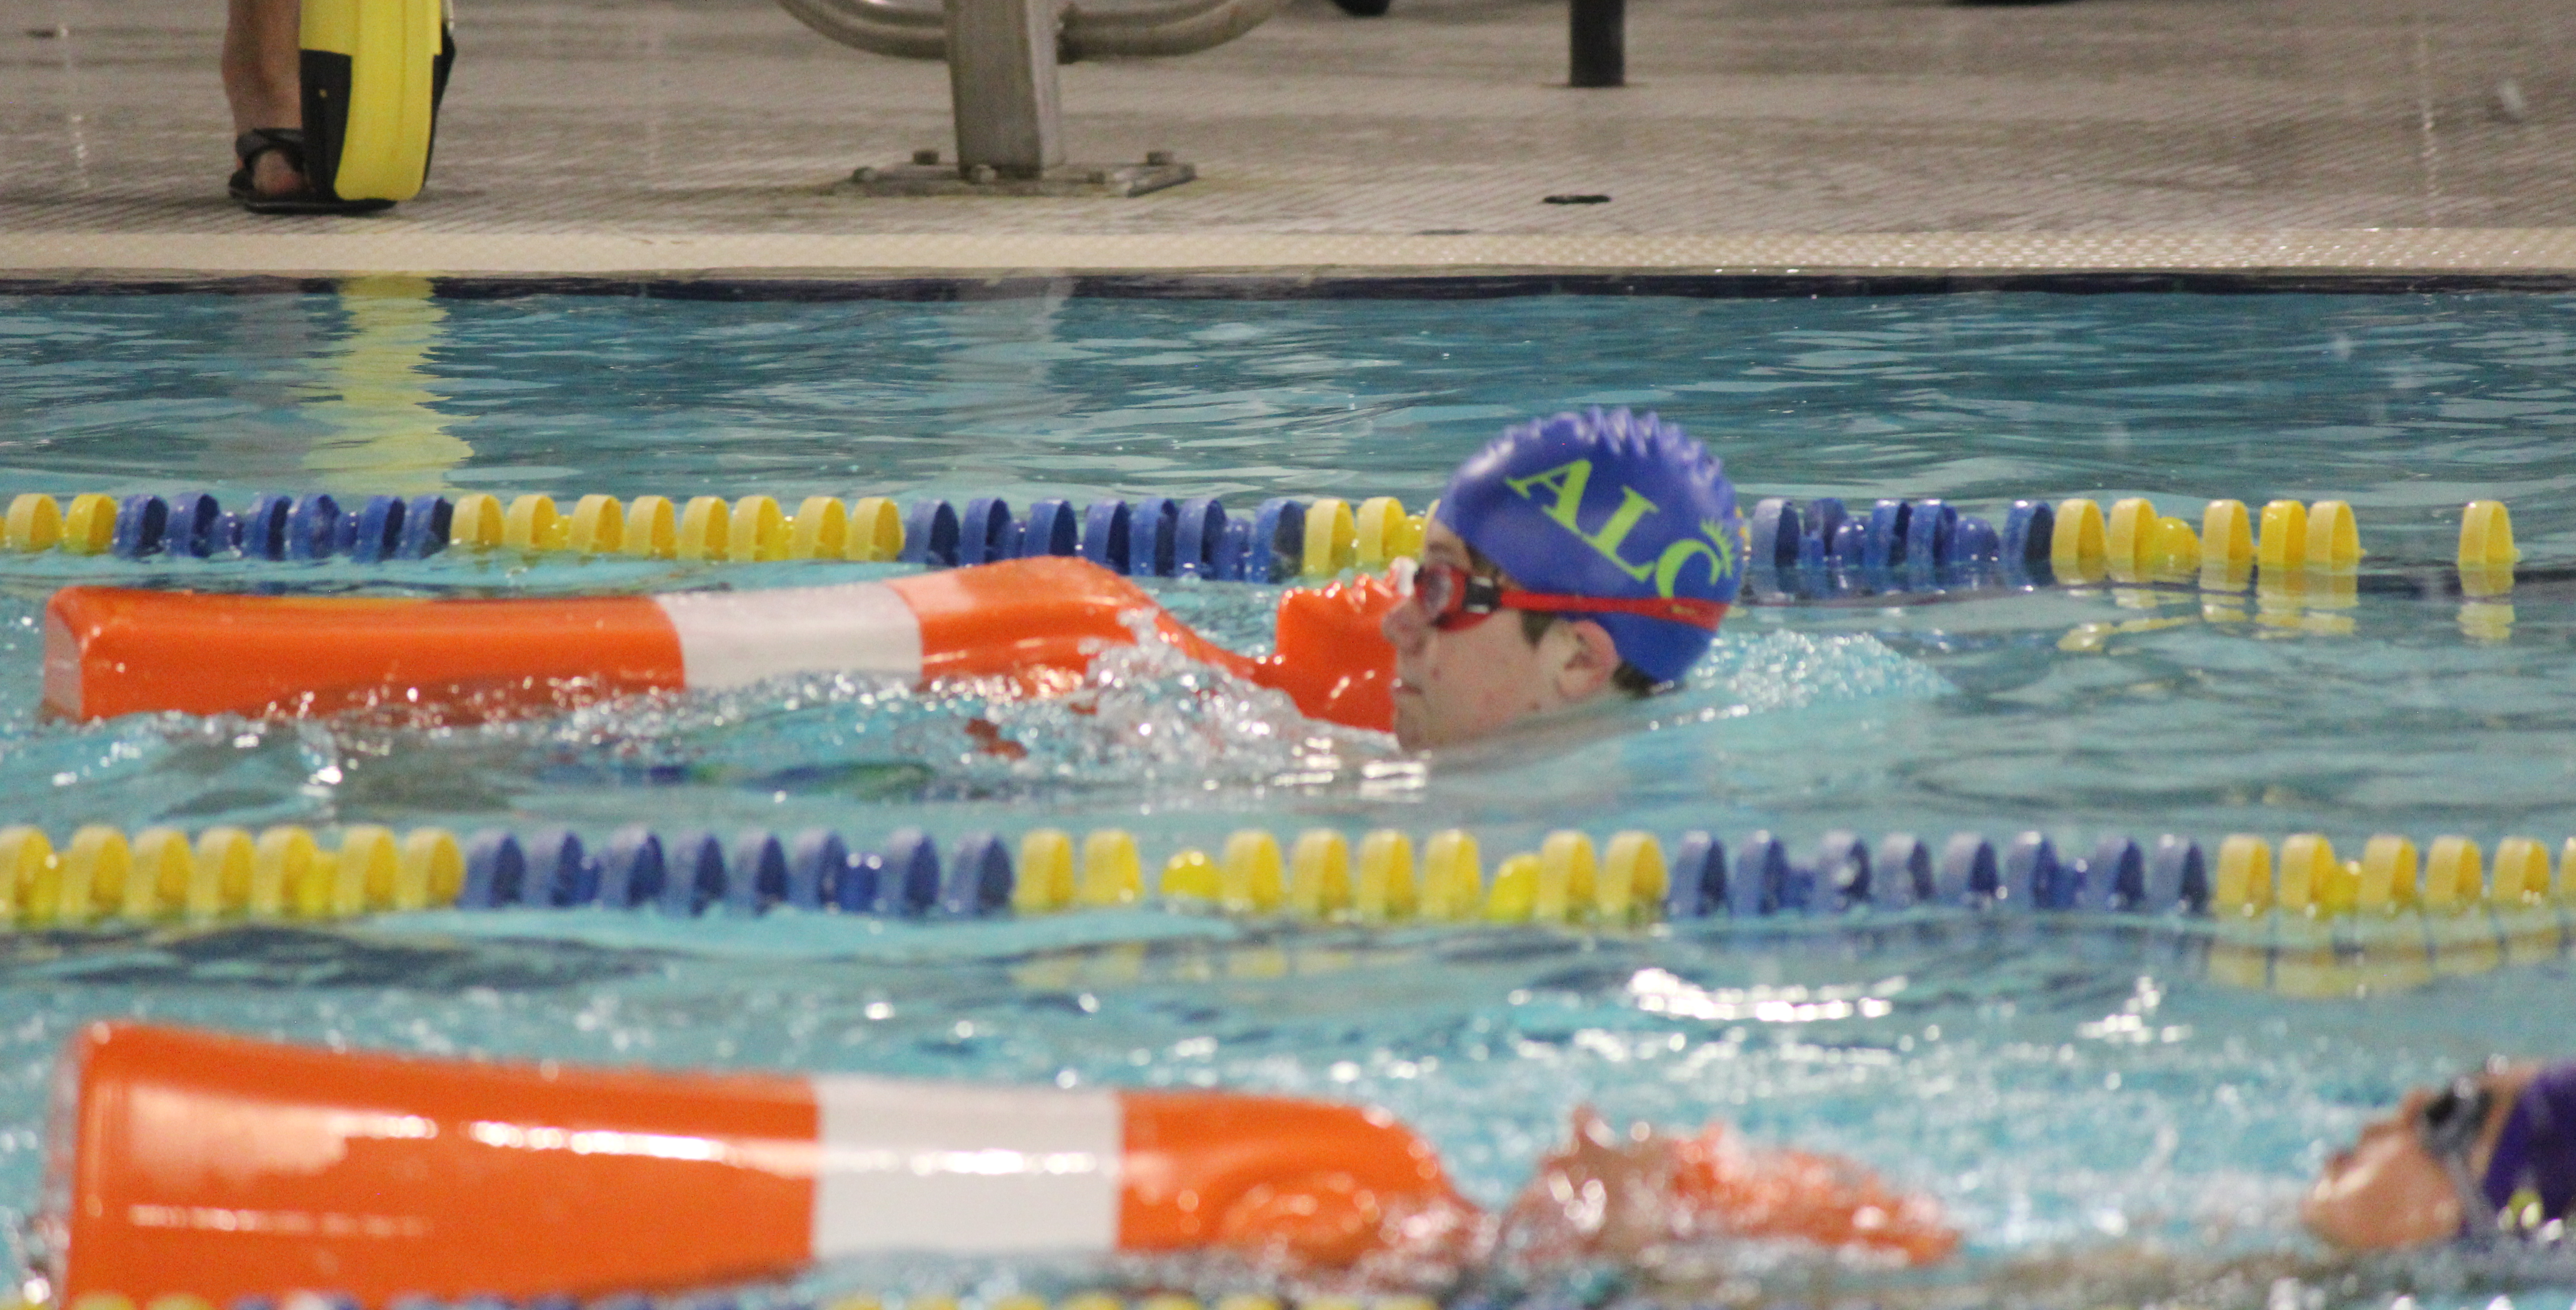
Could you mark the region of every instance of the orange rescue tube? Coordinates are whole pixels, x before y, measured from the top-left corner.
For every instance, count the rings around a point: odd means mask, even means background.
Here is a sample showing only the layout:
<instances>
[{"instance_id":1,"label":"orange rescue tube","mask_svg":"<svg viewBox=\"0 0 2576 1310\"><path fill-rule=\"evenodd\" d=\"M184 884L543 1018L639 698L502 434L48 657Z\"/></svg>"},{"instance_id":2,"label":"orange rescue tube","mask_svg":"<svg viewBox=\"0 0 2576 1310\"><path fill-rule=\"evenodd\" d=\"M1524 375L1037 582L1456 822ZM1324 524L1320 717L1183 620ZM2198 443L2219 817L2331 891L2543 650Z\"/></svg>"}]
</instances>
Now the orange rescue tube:
<instances>
[{"instance_id":1,"label":"orange rescue tube","mask_svg":"<svg viewBox=\"0 0 2576 1310\"><path fill-rule=\"evenodd\" d=\"M83 720L149 711L302 715L337 711L390 698L442 704L522 705L684 686L680 649L664 612L648 598L586 598L544 601L262 597L74 587L58 591L47 606L43 698L48 710Z\"/></svg>"},{"instance_id":2,"label":"orange rescue tube","mask_svg":"<svg viewBox=\"0 0 2576 1310\"><path fill-rule=\"evenodd\" d=\"M846 672L922 680L1000 678L1027 694L1051 694L1076 686L1099 650L1135 641L1137 615L1190 656L1288 690L1307 712L1358 726L1388 728L1393 654L1374 626L1395 594L1379 582L1294 594L1282 612L1281 655L1258 663L1212 645L1179 623L1124 577L1078 558L1043 557L839 586L609 598L462 600L264 597L73 587L57 592L46 609L44 703L51 712L84 720L151 711L303 715L390 703L469 713L558 709L590 699L639 691L730 688L785 674Z\"/></svg>"},{"instance_id":3,"label":"orange rescue tube","mask_svg":"<svg viewBox=\"0 0 2576 1310\"><path fill-rule=\"evenodd\" d=\"M1383 1113L1311 1101L1204 1093L1055 1091L826 1075L694 1074L340 1053L164 1027L99 1023L73 1039L61 1075L68 1082L49 1161L51 1209L39 1219L40 1255L64 1305L109 1292L141 1304L166 1293L229 1301L301 1290L342 1292L373 1308L409 1293L445 1297L663 1289L781 1274L817 1259L897 1249L985 1253L1155 1252L1216 1245L1337 1264L1368 1252L1387 1215L1458 1202L1430 1147Z\"/></svg>"}]
</instances>

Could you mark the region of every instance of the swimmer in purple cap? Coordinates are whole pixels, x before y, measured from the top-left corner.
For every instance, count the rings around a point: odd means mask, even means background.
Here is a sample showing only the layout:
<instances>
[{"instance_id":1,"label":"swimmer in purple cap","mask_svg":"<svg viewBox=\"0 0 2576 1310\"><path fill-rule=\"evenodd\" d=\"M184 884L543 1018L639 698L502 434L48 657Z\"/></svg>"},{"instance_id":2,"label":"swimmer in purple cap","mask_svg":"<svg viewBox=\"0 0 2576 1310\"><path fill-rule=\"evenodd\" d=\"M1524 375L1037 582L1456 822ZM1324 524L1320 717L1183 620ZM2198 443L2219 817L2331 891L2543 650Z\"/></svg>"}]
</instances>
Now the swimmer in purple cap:
<instances>
[{"instance_id":1,"label":"swimmer in purple cap","mask_svg":"<svg viewBox=\"0 0 2576 1310\"><path fill-rule=\"evenodd\" d=\"M1388 611L1381 628L1395 649L1394 730L1406 748L1440 746L1483 736L1524 718L1554 713L1617 693L1640 697L1677 683L1704 652L1739 586L1745 552L1744 526L1720 461L1677 427L1648 414L1596 409L1511 427L1456 471L1429 522L1410 602Z\"/></svg>"},{"instance_id":2,"label":"swimmer in purple cap","mask_svg":"<svg viewBox=\"0 0 2576 1310\"><path fill-rule=\"evenodd\" d=\"M2496 1064L2437 1089L2418 1089L2405 1096L2394 1113L2364 1127L2357 1144L2333 1157L2301 1203L2301 1220L2316 1235L2344 1250L2388 1250L2456 1240L2478 1243L2510 1239L2553 1243L2563 1238L2571 1208L2576 1208L2576 1061L2549 1066Z\"/></svg>"}]
</instances>

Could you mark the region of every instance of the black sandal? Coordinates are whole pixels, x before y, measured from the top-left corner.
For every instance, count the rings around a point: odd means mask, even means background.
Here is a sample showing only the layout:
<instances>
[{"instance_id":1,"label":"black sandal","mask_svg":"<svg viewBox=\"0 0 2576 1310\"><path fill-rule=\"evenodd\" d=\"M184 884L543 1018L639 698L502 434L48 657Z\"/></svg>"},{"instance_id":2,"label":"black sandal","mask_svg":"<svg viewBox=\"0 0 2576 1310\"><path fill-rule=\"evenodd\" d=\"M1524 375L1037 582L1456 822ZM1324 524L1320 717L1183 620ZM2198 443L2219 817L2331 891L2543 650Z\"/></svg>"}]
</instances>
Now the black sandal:
<instances>
[{"instance_id":1,"label":"black sandal","mask_svg":"<svg viewBox=\"0 0 2576 1310\"><path fill-rule=\"evenodd\" d=\"M228 181L231 197L247 211L259 214L291 215L372 213L391 207L392 201L380 199L344 200L316 189L308 176L298 191L275 195L261 195L255 188L255 169L259 157L271 152L282 152L301 177L306 167L305 140L302 130L285 128L254 128L237 138L234 151L241 165Z\"/></svg>"}]
</instances>

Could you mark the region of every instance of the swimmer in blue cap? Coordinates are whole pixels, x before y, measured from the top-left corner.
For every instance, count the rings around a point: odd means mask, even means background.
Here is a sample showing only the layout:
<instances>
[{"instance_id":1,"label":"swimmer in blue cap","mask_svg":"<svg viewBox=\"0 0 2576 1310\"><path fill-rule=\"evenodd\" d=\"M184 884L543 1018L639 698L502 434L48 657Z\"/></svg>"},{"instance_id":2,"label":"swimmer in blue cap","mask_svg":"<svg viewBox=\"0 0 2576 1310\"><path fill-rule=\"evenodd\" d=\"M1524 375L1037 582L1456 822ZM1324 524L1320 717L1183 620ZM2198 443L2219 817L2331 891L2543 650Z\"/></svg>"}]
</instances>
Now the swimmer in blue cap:
<instances>
[{"instance_id":1,"label":"swimmer in blue cap","mask_svg":"<svg viewBox=\"0 0 2576 1310\"><path fill-rule=\"evenodd\" d=\"M1395 732L1406 748L1438 746L1481 736L1528 717L1560 711L1618 692L1640 697L1678 682L1705 651L1740 582L1745 549L1742 519L1720 461L1680 430L1650 414L1595 409L1511 427L1456 471L1429 524L1410 602L1389 611L1381 628L1396 650ZM1485 621L1510 610L1516 622Z\"/></svg>"},{"instance_id":2,"label":"swimmer in blue cap","mask_svg":"<svg viewBox=\"0 0 2576 1310\"><path fill-rule=\"evenodd\" d=\"M2337 1247L2354 1251L2395 1249L2449 1241L2562 1241L2576 1198L2576 1061L2549 1066L2496 1064L2440 1088L2411 1091L2393 1114L2365 1126L2355 1146L2333 1157L2301 1203L2301 1220L2311 1231Z\"/></svg>"}]
</instances>

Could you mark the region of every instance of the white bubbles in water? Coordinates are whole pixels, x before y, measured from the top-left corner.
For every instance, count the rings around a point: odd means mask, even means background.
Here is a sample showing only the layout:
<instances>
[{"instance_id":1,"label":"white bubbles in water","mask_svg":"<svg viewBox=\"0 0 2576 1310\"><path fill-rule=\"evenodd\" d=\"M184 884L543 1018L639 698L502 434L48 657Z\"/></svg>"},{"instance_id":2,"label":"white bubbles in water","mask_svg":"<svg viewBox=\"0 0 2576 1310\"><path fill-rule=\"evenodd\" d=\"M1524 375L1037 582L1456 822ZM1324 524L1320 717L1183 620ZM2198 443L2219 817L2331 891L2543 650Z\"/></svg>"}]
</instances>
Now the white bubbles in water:
<instances>
[{"instance_id":1,"label":"white bubbles in water","mask_svg":"<svg viewBox=\"0 0 2576 1310\"><path fill-rule=\"evenodd\" d=\"M1157 635L1142 616L1136 616L1137 643L1101 652L1080 688L1069 696L995 703L985 711L1005 739L1018 745L1025 755L993 754L982 766L1024 780L1149 783L1179 782L1199 787L1325 787L1363 777L1368 767L1398 754L1390 735L1305 719L1289 697L1193 660Z\"/></svg>"},{"instance_id":2,"label":"white bubbles in water","mask_svg":"<svg viewBox=\"0 0 2576 1310\"><path fill-rule=\"evenodd\" d=\"M681 773L690 781L799 787L857 765L909 769L928 794L1016 795L1119 786L1174 793L1362 786L1381 775L1398 752L1390 735L1307 720L1288 697L1192 659L1160 636L1147 612L1129 616L1136 643L1104 647L1079 681L1035 695L1008 679L945 680L922 688L894 679L846 674L794 675L722 692L657 693L584 704L551 718L433 730L427 736L449 749L498 745L611 770Z\"/></svg>"},{"instance_id":3,"label":"white bubbles in water","mask_svg":"<svg viewBox=\"0 0 2576 1310\"><path fill-rule=\"evenodd\" d=\"M1927 665L1899 653L1874 636L1864 633L1824 634L1789 631L1764 631L1742 635L1722 634L1688 678L1684 694L1690 701L1723 701L1744 714L1793 710L1812 706L1892 698L1915 699L1948 694L1955 688Z\"/></svg>"}]
</instances>

